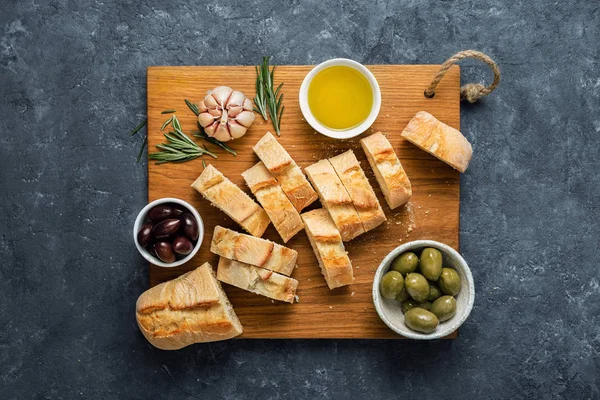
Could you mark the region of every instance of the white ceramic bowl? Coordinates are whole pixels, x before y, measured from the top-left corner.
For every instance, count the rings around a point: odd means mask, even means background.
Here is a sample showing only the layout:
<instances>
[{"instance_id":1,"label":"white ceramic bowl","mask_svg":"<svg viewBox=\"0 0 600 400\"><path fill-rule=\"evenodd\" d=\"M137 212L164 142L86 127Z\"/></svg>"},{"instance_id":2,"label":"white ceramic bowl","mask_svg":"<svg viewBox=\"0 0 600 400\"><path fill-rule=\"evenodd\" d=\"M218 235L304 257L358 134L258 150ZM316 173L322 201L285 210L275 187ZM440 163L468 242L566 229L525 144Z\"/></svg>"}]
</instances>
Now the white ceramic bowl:
<instances>
[{"instance_id":1,"label":"white ceramic bowl","mask_svg":"<svg viewBox=\"0 0 600 400\"><path fill-rule=\"evenodd\" d=\"M367 130L373 123L379 114L381 103L381 92L377 80L369 70L363 65L353 60L342 58L337 58L323 62L312 69L305 77L301 85L299 93L299 102L302 113L305 119L314 129L322 134L332 138L343 139L347 139L359 135ZM360 72L368 81L372 89L373 97L373 105L370 113L366 120L356 127L345 130L333 130L321 124L313 115L308 103L308 90L311 82L315 75L322 70L334 66L345 66L350 67Z\"/></svg>"},{"instance_id":2,"label":"white ceramic bowl","mask_svg":"<svg viewBox=\"0 0 600 400\"><path fill-rule=\"evenodd\" d=\"M430 240L418 240L403 244L392 251L383 259L375 274L372 293L374 305L379 316L388 327L400 335L408 338L424 340L437 339L447 336L459 328L468 317L473 307L475 291L471 272L467 264L460 254L450 247L442 243ZM384 298L380 295L379 287L381 279L389 269L392 261L401 254L408 251L418 254L426 247L432 247L437 249L443 254L443 267L453 267L459 274L461 281L461 290L456 297L457 303L457 310L455 316L448 320L440 323L436 330L428 334L415 331L407 327L404 322L404 317L398 301Z\"/></svg>"},{"instance_id":3,"label":"white ceramic bowl","mask_svg":"<svg viewBox=\"0 0 600 400\"><path fill-rule=\"evenodd\" d=\"M155 265L162 267L176 267L181 265L192 259L199 249L203 239L204 233L203 220L195 208L190 204L182 200L175 198L162 198L151 202L142 209L135 220L133 232L134 241L139 252L145 259ZM165 263L152 255L143 247L138 243L137 236L138 233L143 224L148 221L147 214L150 209L157 205L167 203L174 203L182 206L192 214L198 224L199 235L198 240L191 253L185 257L172 263Z\"/></svg>"}]
</instances>

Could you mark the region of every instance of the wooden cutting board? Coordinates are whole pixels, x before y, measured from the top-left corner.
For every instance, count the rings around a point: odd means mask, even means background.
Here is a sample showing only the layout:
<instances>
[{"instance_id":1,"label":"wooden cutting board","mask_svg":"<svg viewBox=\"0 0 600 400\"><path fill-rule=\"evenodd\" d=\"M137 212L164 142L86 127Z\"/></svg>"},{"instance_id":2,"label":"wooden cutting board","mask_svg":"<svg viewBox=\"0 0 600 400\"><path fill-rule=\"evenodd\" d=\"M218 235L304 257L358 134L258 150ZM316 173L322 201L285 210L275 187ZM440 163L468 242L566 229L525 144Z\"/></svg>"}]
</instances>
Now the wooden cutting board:
<instances>
[{"instance_id":1,"label":"wooden cutting board","mask_svg":"<svg viewBox=\"0 0 600 400\"><path fill-rule=\"evenodd\" d=\"M283 116L280 142L302 168L319 160L353 149L378 196L388 220L381 226L345 244L354 267L355 284L331 291L327 288L308 240L304 232L298 234L286 245L299 252L298 265L292 276L299 281L298 293L300 302L292 305L274 301L227 285L223 285L244 328L243 338L399 338L379 318L372 303L371 292L374 272L385 255L400 244L417 239L433 239L459 249L459 173L401 138L400 133L411 118L420 110L428 111L442 121L459 130L459 67L453 66L438 86L436 96L429 100L422 94L440 65L375 65L369 67L379 82L382 94L381 111L375 124L360 137L348 140L334 140L318 134L304 121L299 108L298 95L300 84L312 66L279 66L275 71L275 83L283 82L285 112ZM161 115L162 110L175 109L185 133L197 130L197 118L184 103L184 98L198 104L208 90L220 85L230 86L253 98L255 93L255 69L251 66L206 66L202 67L149 67L148 72L148 144L150 152L156 151L156 145L165 141L160 129L170 115ZM241 229L223 213L209 204L190 185L203 170L201 158L186 163L157 165L152 161L148 162L148 201L164 197L178 197L196 206L204 221L205 232L201 249L190 263L176 268L162 268L150 265L150 286L176 277L208 261L216 269L218 257L208 251L214 227L218 224L236 230ZM378 131L386 132L412 183L413 196L408 204L391 211L387 205L359 143L360 138ZM240 174L259 161L251 148L272 126L258 115L245 137L229 143L239 153L236 157L207 143L208 148L218 153L218 159L204 157L241 188L250 194ZM282 243L272 224L263 237ZM320 207L317 201L309 209Z\"/></svg>"}]
</instances>

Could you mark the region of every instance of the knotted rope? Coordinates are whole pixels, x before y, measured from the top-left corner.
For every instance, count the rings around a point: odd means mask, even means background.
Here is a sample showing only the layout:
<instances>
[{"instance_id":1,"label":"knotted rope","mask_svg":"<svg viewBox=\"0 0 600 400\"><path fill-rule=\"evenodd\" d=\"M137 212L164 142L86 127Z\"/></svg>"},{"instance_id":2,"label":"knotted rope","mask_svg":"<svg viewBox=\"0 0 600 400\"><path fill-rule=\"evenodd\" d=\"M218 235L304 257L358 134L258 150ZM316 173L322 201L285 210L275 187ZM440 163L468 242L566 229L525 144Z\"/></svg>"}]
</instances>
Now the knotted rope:
<instances>
[{"instance_id":1,"label":"knotted rope","mask_svg":"<svg viewBox=\"0 0 600 400\"><path fill-rule=\"evenodd\" d=\"M425 97L430 98L434 97L436 88L439 83L451 66L457 62L465 58L473 58L481 61L487 64L492 69L494 77L493 82L487 87L480 83L470 83L465 85L460 88L460 96L461 100L465 99L471 103L475 102L479 99L491 93L498 85L500 81L500 71L496 63L488 56L481 52L473 50L466 50L457 53L443 63L440 69L424 93Z\"/></svg>"}]
</instances>

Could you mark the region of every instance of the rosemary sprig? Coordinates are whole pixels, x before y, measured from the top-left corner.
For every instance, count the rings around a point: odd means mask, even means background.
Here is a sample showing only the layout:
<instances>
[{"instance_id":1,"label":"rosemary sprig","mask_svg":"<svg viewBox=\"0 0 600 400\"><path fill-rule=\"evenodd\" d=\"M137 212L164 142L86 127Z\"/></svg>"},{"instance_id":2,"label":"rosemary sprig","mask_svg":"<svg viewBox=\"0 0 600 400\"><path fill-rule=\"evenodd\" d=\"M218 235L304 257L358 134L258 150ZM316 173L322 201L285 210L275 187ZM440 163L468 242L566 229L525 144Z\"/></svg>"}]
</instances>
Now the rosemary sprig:
<instances>
[{"instance_id":1,"label":"rosemary sprig","mask_svg":"<svg viewBox=\"0 0 600 400\"><path fill-rule=\"evenodd\" d=\"M263 74L259 71L259 67L256 65L256 79L255 86L256 94L254 98L254 105L255 103L254 111L261 114L264 120L266 121L268 120L267 109L267 104L266 106L267 99L265 95L264 86ZM263 65L260 66L262 71ZM263 62L264 65L264 59Z\"/></svg>"},{"instance_id":2,"label":"rosemary sprig","mask_svg":"<svg viewBox=\"0 0 600 400\"><path fill-rule=\"evenodd\" d=\"M186 104L197 117L200 113L198 105L189 101L190 100L185 99L185 102Z\"/></svg>"},{"instance_id":3,"label":"rosemary sprig","mask_svg":"<svg viewBox=\"0 0 600 400\"><path fill-rule=\"evenodd\" d=\"M280 136L280 129L281 119L284 109L282 102L283 98L283 93L281 93L282 83L274 90L274 77L275 65L271 70L269 66L269 61L270 57L266 56L263 58L263 62L260 67L260 78L262 81L265 93L267 109L272 121L273 127L277 135Z\"/></svg>"},{"instance_id":4,"label":"rosemary sprig","mask_svg":"<svg viewBox=\"0 0 600 400\"><path fill-rule=\"evenodd\" d=\"M176 118L172 120L175 131L164 135L169 143L163 144L156 145L156 147L163 151L150 154L148 159L157 160L157 164L161 164L169 162L176 162L174 163L189 161L206 154L214 158L218 158L216 154L206 149L199 146L190 138L180 130L180 126L178 121ZM179 128L175 126L179 124Z\"/></svg>"},{"instance_id":5,"label":"rosemary sprig","mask_svg":"<svg viewBox=\"0 0 600 400\"><path fill-rule=\"evenodd\" d=\"M205 160L203 159L202 161L203 169L205 169L207 165L206 164Z\"/></svg>"},{"instance_id":6,"label":"rosemary sprig","mask_svg":"<svg viewBox=\"0 0 600 400\"><path fill-rule=\"evenodd\" d=\"M221 147L221 148L235 156L237 156L237 152L232 148L226 144L214 138L207 135L204 131L200 125L199 124L200 131L193 134L193 136L200 138L209 142L217 146Z\"/></svg>"},{"instance_id":7,"label":"rosemary sprig","mask_svg":"<svg viewBox=\"0 0 600 400\"><path fill-rule=\"evenodd\" d=\"M163 114L169 114L177 112L175 111L177 110L170 109L169 110L165 110L160 113Z\"/></svg>"},{"instance_id":8,"label":"rosemary sprig","mask_svg":"<svg viewBox=\"0 0 600 400\"><path fill-rule=\"evenodd\" d=\"M139 125L135 127L130 136L132 136L139 132L147 123L147 119L144 120L144 121L139 124Z\"/></svg>"}]
</instances>

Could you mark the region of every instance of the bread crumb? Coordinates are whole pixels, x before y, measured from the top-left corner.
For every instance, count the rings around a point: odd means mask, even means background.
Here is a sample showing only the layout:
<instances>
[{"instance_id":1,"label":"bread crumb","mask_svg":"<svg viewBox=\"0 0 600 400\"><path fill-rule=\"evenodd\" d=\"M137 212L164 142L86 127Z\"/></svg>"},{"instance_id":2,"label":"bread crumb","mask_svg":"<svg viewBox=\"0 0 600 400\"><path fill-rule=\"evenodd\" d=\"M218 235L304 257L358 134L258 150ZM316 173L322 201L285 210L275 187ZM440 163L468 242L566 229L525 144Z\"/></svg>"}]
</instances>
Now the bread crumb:
<instances>
[{"instance_id":1,"label":"bread crumb","mask_svg":"<svg viewBox=\"0 0 600 400\"><path fill-rule=\"evenodd\" d=\"M355 292L351 292L351 296L354 296L355 294Z\"/></svg>"},{"instance_id":2,"label":"bread crumb","mask_svg":"<svg viewBox=\"0 0 600 400\"><path fill-rule=\"evenodd\" d=\"M409 226L407 230L408 234L409 233L413 231L413 226Z\"/></svg>"},{"instance_id":3,"label":"bread crumb","mask_svg":"<svg viewBox=\"0 0 600 400\"><path fill-rule=\"evenodd\" d=\"M328 307L331 309L334 307L330 306Z\"/></svg>"},{"instance_id":4,"label":"bread crumb","mask_svg":"<svg viewBox=\"0 0 600 400\"><path fill-rule=\"evenodd\" d=\"M299 296L297 295L295 295L294 298L297 303L301 302L300 301Z\"/></svg>"},{"instance_id":5,"label":"bread crumb","mask_svg":"<svg viewBox=\"0 0 600 400\"><path fill-rule=\"evenodd\" d=\"M270 301L274 304L275 303L274 300L272 300Z\"/></svg>"}]
</instances>

